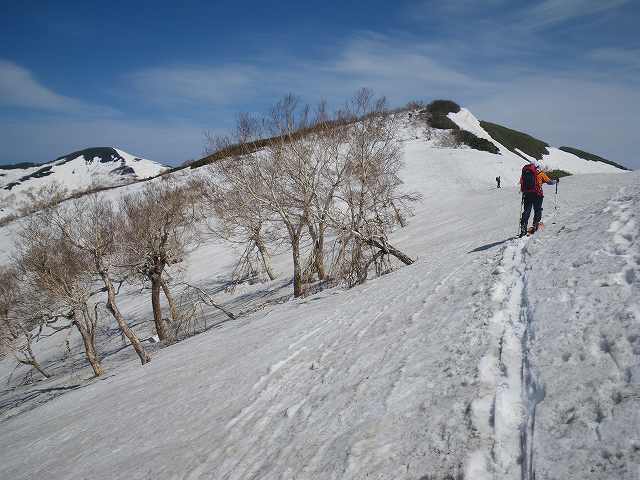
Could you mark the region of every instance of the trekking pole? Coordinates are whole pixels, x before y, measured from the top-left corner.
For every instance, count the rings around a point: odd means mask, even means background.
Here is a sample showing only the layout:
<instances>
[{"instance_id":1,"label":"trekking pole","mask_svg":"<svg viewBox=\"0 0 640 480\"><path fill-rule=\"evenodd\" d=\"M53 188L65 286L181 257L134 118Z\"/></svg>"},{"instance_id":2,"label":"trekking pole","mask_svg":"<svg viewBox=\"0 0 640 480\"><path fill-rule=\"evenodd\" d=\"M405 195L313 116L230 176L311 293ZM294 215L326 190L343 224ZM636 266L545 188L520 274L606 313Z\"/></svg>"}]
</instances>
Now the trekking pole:
<instances>
[{"instance_id":1,"label":"trekking pole","mask_svg":"<svg viewBox=\"0 0 640 480\"><path fill-rule=\"evenodd\" d=\"M557 179L556 181L555 188L554 207L554 211L557 212L558 208L558 185L559 181Z\"/></svg>"},{"instance_id":2,"label":"trekking pole","mask_svg":"<svg viewBox=\"0 0 640 480\"><path fill-rule=\"evenodd\" d=\"M516 235L520 235L521 231L521 224L523 211L524 201L524 195L521 194L521 201L518 219L518 225Z\"/></svg>"}]
</instances>

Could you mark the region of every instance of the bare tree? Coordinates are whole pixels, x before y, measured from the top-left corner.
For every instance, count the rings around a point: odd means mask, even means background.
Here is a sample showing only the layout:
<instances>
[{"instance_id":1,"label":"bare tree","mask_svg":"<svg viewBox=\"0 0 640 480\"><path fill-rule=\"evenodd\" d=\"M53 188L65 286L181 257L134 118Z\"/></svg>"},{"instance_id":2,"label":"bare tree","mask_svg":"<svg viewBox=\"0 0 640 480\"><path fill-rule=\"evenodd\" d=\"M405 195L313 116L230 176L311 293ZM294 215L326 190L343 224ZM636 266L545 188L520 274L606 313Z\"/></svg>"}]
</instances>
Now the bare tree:
<instances>
[{"instance_id":1,"label":"bare tree","mask_svg":"<svg viewBox=\"0 0 640 480\"><path fill-rule=\"evenodd\" d=\"M58 204L70 195L67 188L63 186L60 182L52 181L53 182L47 183L36 190L32 188L26 191L25 200L20 202L19 211L20 215L23 216Z\"/></svg>"},{"instance_id":2,"label":"bare tree","mask_svg":"<svg viewBox=\"0 0 640 480\"><path fill-rule=\"evenodd\" d=\"M116 233L120 231L120 226L117 214L110 202L95 195L66 202L52 212L52 223L59 234L61 242L86 257L85 272L102 284L102 288L97 291L106 293L106 307L116 321L123 334L127 337L143 365L151 359L135 333L128 325L118 307L116 300L116 296L118 292L117 284L121 285L125 278L118 278L113 276L123 274L120 268L122 251L120 247Z\"/></svg>"},{"instance_id":3,"label":"bare tree","mask_svg":"<svg viewBox=\"0 0 640 480\"><path fill-rule=\"evenodd\" d=\"M312 248L308 263L311 268L311 273L316 273L319 280L325 280L329 277L325 264L325 239L331 216L339 199L338 194L341 187L348 178L349 164L343 150L348 138L349 129L355 118L346 111L339 112L332 118L327 114L325 102L321 102L317 108L312 130L308 136L307 140L312 142L311 150L312 154L311 160L312 168L308 170L309 175L306 181L311 187L312 194L307 217L307 225L309 234L312 241Z\"/></svg>"},{"instance_id":4,"label":"bare tree","mask_svg":"<svg viewBox=\"0 0 640 480\"><path fill-rule=\"evenodd\" d=\"M189 185L183 186L173 184L168 181L150 183L140 192L130 194L122 198L120 205L122 216L122 223L119 229L121 242L125 252L124 264L132 271L151 283L151 296L155 327L160 341L171 342L175 340L172 330L162 316L160 293L162 289L169 304L173 322L177 321L178 310L167 283L165 268L179 264L183 260L187 250L197 244L198 240L196 193Z\"/></svg>"},{"instance_id":5,"label":"bare tree","mask_svg":"<svg viewBox=\"0 0 640 480\"><path fill-rule=\"evenodd\" d=\"M0 267L0 345L12 352L18 363L30 366L47 379L51 375L46 371L36 357L32 347L33 343L37 338L37 319L21 315L20 303L22 295L27 292L20 292L20 286L18 278L18 272L12 268Z\"/></svg>"},{"instance_id":6,"label":"bare tree","mask_svg":"<svg viewBox=\"0 0 640 480\"><path fill-rule=\"evenodd\" d=\"M397 138L398 124L395 116L387 111L385 98L376 99L370 90L363 89L358 92L347 106L347 110L356 121L350 125L344 148L349 177L340 186L341 208L332 214L332 225L338 236L338 251L334 263L335 274L351 285L365 281L370 267L373 263L378 273L382 273L388 264L388 257L393 256L408 266L414 260L390 244L388 237L395 225L404 225L404 215L410 213L410 204L420 198L419 194L406 193L400 190L402 183L399 177L399 172L403 166L400 147Z\"/></svg>"},{"instance_id":7,"label":"bare tree","mask_svg":"<svg viewBox=\"0 0 640 480\"><path fill-rule=\"evenodd\" d=\"M104 373L96 347L95 338L98 319L97 308L91 308L90 301L95 294L94 282L88 271L89 258L82 252L76 249L51 227L50 217L44 213L31 216L20 231L16 245L17 256L16 261L22 275L23 283L29 294L24 300L24 304L32 313L33 317L40 318L47 322L55 323L60 319L64 319L77 329L83 340L86 357L97 377Z\"/></svg>"},{"instance_id":8,"label":"bare tree","mask_svg":"<svg viewBox=\"0 0 640 480\"><path fill-rule=\"evenodd\" d=\"M274 280L277 275L272 266L269 244L274 242L276 238L267 214L261 205L250 201L248 197L230 187L229 183L209 178L206 182L207 187L203 196L206 210L215 212L214 218L207 217L209 232L216 237L238 246L241 252L233 272L232 279L236 284L248 279L266 277L270 280Z\"/></svg>"},{"instance_id":9,"label":"bare tree","mask_svg":"<svg viewBox=\"0 0 640 480\"><path fill-rule=\"evenodd\" d=\"M299 106L296 98L290 95L279 102L261 122L248 120L244 116L234 141L228 140L218 151L230 153L226 158L220 153L211 167L215 192L219 192L217 199L218 213L223 225L243 226L233 232L243 241L254 242L246 219L252 219L261 230L266 225L274 239L286 238L290 246L294 270L293 274L294 296L303 294L303 284L315 273L321 281L327 279L325 239L328 232L339 238L337 252L331 252L333 263L332 273L351 284L363 281L372 263L380 271L389 254L408 264L413 260L389 243L388 235L395 225L403 225L405 215L409 213L408 205L419 197L400 192L401 182L397 174L402 166L399 143L396 135L398 124L395 116L387 111L384 99L375 99L370 91L362 89L344 109L332 117L327 114L326 105L321 102L313 114L308 106ZM305 239L310 239L309 256L305 264L302 260ZM242 145L242 137L251 139Z\"/></svg>"},{"instance_id":10,"label":"bare tree","mask_svg":"<svg viewBox=\"0 0 640 480\"><path fill-rule=\"evenodd\" d=\"M270 213L263 202L257 202L249 195L245 194L237 188L238 184L236 175L240 172L234 166L223 162L210 167L210 176L203 178L203 206L207 211L204 215L208 220L209 231L215 236L238 246L241 252L233 274L233 281L238 283L249 278L259 278L263 272L270 281L277 277L272 265L269 244L277 243L279 237ZM248 115L244 114L239 116L235 131L232 136L208 137L206 151L210 154L225 151L234 151L241 156L251 156L255 150L252 143L259 137L259 123ZM212 219L208 218L208 211L212 211L216 214Z\"/></svg>"},{"instance_id":11,"label":"bare tree","mask_svg":"<svg viewBox=\"0 0 640 480\"><path fill-rule=\"evenodd\" d=\"M276 223L290 244L294 270L293 280L295 297L303 294L303 268L301 257L302 240L305 232L311 198L311 186L304 183L304 170L308 168L308 151L303 137L295 133L308 125L308 110L303 110L298 117L297 100L292 96L288 96L274 107L269 118L262 122L263 132L268 136L257 151L239 151L238 155L212 163L213 176L218 179L220 188L231 195L242 196L252 205L259 206L265 213L269 221Z\"/></svg>"}]
</instances>

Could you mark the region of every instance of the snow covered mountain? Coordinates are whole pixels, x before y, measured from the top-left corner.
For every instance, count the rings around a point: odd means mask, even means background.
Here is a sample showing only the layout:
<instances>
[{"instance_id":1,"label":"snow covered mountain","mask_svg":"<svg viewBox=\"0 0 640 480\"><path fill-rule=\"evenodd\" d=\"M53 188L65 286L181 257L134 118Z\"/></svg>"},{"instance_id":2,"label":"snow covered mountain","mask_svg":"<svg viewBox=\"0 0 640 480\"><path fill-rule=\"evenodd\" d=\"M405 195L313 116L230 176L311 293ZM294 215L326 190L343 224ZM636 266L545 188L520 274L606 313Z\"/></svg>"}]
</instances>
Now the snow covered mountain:
<instances>
[{"instance_id":1,"label":"snow covered mountain","mask_svg":"<svg viewBox=\"0 0 640 480\"><path fill-rule=\"evenodd\" d=\"M217 303L239 314L237 320L226 322L217 309L206 311L209 331L153 353L153 361L142 368L110 323L99 331L99 349L109 376L91 380L90 369L82 359L80 337L72 332L42 338L34 348L54 377L23 386L19 381L29 370L6 357L0 365L0 478L250 479L491 479L636 480L640 465L640 174L527 140L487 125L491 133L466 109L446 115L456 126L494 144L499 154L451 144L451 129L431 129L417 111L402 113L403 180L407 189L424 195L407 227L397 230L391 240L418 261L352 289L332 288L304 298L290 299L291 262L286 251L273 258L279 279L262 284L244 285L230 293L223 288L234 267L232 247L212 240L201 244L186 260L185 280L210 292ZM544 230L529 238L516 239L521 195L516 187L522 166L530 158L539 159L551 168L575 174L561 180L558 193L546 186ZM143 338L152 333L151 307L136 285L118 294L122 313ZM0 264L8 261L16 225L0 226ZM140 186L135 184L101 193L111 199ZM200 170L183 169L170 175L185 180ZM497 175L503 178L503 189L494 188Z\"/></svg>"},{"instance_id":2,"label":"snow covered mountain","mask_svg":"<svg viewBox=\"0 0 640 480\"><path fill-rule=\"evenodd\" d=\"M455 145L447 139L454 132L450 128L431 128L420 110L401 113L406 119L403 134L423 139L427 150L426 155L435 160L450 150L460 149L461 153L454 168L462 168L475 159L483 158L483 175L468 179L472 183L477 180L492 181L498 174L507 182L518 176L522 161L540 160L550 168L573 174L621 171L625 167L580 150L568 147L554 148L543 142L527 135L501 126L477 120L469 110L457 107L447 114L450 126L492 143L496 152L488 162L483 152L467 148L462 144ZM107 187L118 186L153 177L169 169L169 167L134 156L116 148L108 147L96 147L74 152L46 164L21 164L13 166L0 166L0 221L23 211L30 211L30 206L46 202L46 197L62 191L61 197ZM193 168L204 165L214 157L207 157L194 163ZM532 141L534 145L533 151L529 147Z\"/></svg>"},{"instance_id":3,"label":"snow covered mountain","mask_svg":"<svg viewBox=\"0 0 640 480\"><path fill-rule=\"evenodd\" d=\"M19 165L15 168L0 165L0 217L15 213L23 204L48 189L55 188L64 190L69 194L81 192L92 189L128 184L134 181L156 176L169 168L153 161L137 157L117 148L107 147L96 147L77 151L40 165L31 164Z\"/></svg>"}]
</instances>

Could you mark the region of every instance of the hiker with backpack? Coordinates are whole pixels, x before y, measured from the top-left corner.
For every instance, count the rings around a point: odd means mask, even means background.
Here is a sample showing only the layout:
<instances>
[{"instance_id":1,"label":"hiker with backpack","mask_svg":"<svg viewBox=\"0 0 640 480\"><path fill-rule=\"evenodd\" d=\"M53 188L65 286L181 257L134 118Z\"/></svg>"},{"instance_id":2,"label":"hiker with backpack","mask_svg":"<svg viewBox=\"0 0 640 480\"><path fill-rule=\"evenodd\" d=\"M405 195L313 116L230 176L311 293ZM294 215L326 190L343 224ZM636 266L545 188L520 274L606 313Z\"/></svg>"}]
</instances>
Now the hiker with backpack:
<instances>
[{"instance_id":1,"label":"hiker with backpack","mask_svg":"<svg viewBox=\"0 0 640 480\"><path fill-rule=\"evenodd\" d=\"M537 231L541 224L542 212L542 206L544 197L542 184L554 185L558 182L552 179L543 171L542 164L537 161L528 164L523 167L520 179L520 184L522 195L523 212L520 221L520 237L527 235L528 231L527 227L532 207L534 211L532 233Z\"/></svg>"},{"instance_id":2,"label":"hiker with backpack","mask_svg":"<svg viewBox=\"0 0 640 480\"><path fill-rule=\"evenodd\" d=\"M497 188L500 189L501 187L501 180L500 176L497 176L495 179L497 183Z\"/></svg>"}]
</instances>

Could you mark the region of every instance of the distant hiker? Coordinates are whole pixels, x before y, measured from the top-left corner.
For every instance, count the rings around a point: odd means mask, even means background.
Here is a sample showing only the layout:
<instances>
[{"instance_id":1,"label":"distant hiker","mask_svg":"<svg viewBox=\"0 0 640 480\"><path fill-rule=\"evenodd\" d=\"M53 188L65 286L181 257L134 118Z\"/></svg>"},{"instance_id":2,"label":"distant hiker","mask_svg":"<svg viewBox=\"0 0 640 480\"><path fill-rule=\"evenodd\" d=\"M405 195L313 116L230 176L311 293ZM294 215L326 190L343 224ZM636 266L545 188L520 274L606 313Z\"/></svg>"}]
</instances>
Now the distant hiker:
<instances>
[{"instance_id":1,"label":"distant hiker","mask_svg":"<svg viewBox=\"0 0 640 480\"><path fill-rule=\"evenodd\" d=\"M501 182L500 176L497 176L495 179L497 183L497 187L498 189L501 188L500 185L500 180Z\"/></svg>"},{"instance_id":2,"label":"distant hiker","mask_svg":"<svg viewBox=\"0 0 640 480\"><path fill-rule=\"evenodd\" d=\"M544 196L542 184L555 185L557 181L550 179L548 175L543 171L542 164L536 161L535 163L529 163L522 168L522 173L520 178L520 182L522 197L523 212L520 221L520 237L527 235L527 226L532 207L534 208L533 226L532 231L536 232L541 221L542 213L542 205Z\"/></svg>"}]
</instances>

